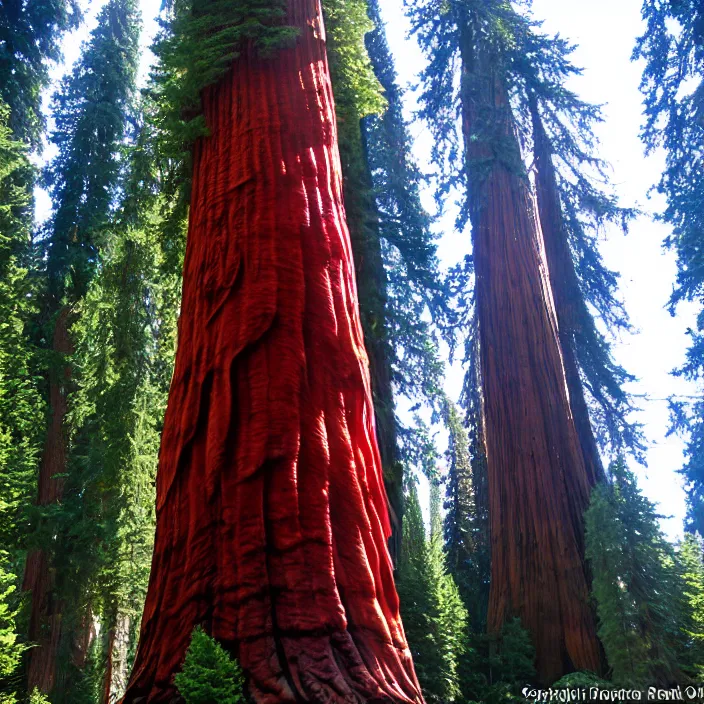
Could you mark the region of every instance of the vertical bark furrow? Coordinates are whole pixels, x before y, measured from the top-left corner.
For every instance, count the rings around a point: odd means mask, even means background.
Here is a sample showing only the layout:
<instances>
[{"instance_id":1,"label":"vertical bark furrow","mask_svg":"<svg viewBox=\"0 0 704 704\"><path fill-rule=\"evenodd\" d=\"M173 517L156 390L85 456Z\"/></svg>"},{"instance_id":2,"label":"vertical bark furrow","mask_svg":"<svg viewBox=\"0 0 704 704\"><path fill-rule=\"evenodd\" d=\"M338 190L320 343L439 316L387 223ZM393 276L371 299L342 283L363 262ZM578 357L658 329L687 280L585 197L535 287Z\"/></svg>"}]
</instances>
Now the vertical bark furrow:
<instances>
[{"instance_id":1,"label":"vertical bark furrow","mask_svg":"<svg viewBox=\"0 0 704 704\"><path fill-rule=\"evenodd\" d=\"M27 685L30 692L37 688L42 692L52 692L56 681L56 661L61 639L61 619L62 607L55 593L55 570L52 566L52 558L44 550L36 549L28 554L23 581L23 590L31 593L31 608L28 632L29 641L37 645L28 652L27 675ZM52 371L49 386L49 407L50 417L38 476L38 506L48 506L61 500L63 496L68 453L68 441L65 423L68 412L68 395L71 376L71 366L66 365ZM57 313L51 349L58 355L67 356L75 351L70 335L71 311L67 305Z\"/></svg>"},{"instance_id":2,"label":"vertical bark furrow","mask_svg":"<svg viewBox=\"0 0 704 704\"><path fill-rule=\"evenodd\" d=\"M194 152L193 186L177 357L165 424L157 480L157 530L153 564L138 653L125 702L167 702L174 697L172 678L180 667L193 625L200 623L238 656L258 702L331 701L422 701L400 621L386 540L390 531L373 418L367 356L364 350L348 231L345 220L334 114L319 3L314 0L290 0L288 23L301 29L296 45L265 61L246 51L219 84L204 91L204 113L212 135L199 141Z\"/></svg>"},{"instance_id":3,"label":"vertical bark furrow","mask_svg":"<svg viewBox=\"0 0 704 704\"><path fill-rule=\"evenodd\" d=\"M584 559L583 514L588 505L592 481L584 460L570 404L542 233L522 165L507 93L488 47L475 48L467 35L463 56L466 74L463 95L463 122L469 168L469 198L473 242L488 484L491 543L491 580L488 610L488 631L498 633L508 618L518 616L531 635L536 649L536 666L540 679L547 684L575 669L599 672L601 663L595 623L589 603L588 577Z\"/></svg>"},{"instance_id":4,"label":"vertical bark furrow","mask_svg":"<svg viewBox=\"0 0 704 704\"><path fill-rule=\"evenodd\" d=\"M498 167L486 184L487 205L475 236L475 259L485 405L492 544L492 573L489 609L489 629L497 632L508 617L518 614L535 639L539 672L548 681L573 668L598 671L599 661L583 560L582 512L588 503L590 488L570 410L552 311L546 287L546 273L541 259L540 230L533 216L526 184Z\"/></svg>"},{"instance_id":5,"label":"vertical bark furrow","mask_svg":"<svg viewBox=\"0 0 704 704\"><path fill-rule=\"evenodd\" d=\"M575 333L579 324L576 306L585 304L580 299L581 293L564 223L550 142L545 132L536 104L531 104L535 158L536 194L541 226L545 244L546 256L556 311L571 406L591 487L605 478L604 471L591 423L577 358Z\"/></svg>"}]
</instances>

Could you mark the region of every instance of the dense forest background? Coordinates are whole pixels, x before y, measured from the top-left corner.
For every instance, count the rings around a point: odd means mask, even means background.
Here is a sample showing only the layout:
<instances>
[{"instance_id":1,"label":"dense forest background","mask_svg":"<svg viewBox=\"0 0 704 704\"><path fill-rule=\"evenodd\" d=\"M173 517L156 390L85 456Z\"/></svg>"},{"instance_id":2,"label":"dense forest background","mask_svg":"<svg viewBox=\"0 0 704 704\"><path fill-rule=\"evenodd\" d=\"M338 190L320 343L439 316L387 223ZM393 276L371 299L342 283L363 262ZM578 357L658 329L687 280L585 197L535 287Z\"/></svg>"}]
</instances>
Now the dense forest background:
<instances>
[{"instance_id":1,"label":"dense forest background","mask_svg":"<svg viewBox=\"0 0 704 704\"><path fill-rule=\"evenodd\" d=\"M375 0L322 0L346 213L376 421L375 434L389 507L390 550L403 625L426 702L522 702L524 686L680 687L704 684L704 407L701 400L704 172L702 168L704 16L696 0L644 0L640 34L630 51L636 63L643 113L632 118L644 152L660 154L663 171L623 196L597 139L610 112L580 95L576 53L546 4L484 0L408 1L398 27L383 24L392 12ZM189 215L198 198L200 147L211 138L213 96L245 54L263 62L295 45L301 31L285 23L287 4L251 0L165 1L152 39L155 2L106 0L87 31L83 5L73 0L4 3L0 9L0 702L100 703L137 701L138 678L172 646L177 694L189 703L264 700L260 680L238 644L217 638L211 616L172 627L170 645L160 644L142 627L141 661L132 680L144 605L166 581L152 564L157 518L157 466L169 462L171 435L159 451L174 372ZM665 305L688 344L669 388L646 388L668 412L642 413L637 363L617 350L636 325L653 345L676 344L641 311ZM672 292L669 299L640 301L635 322L619 288L618 263L603 239L626 236L616 250L639 260L638 224L653 218L677 267L646 289ZM638 486L648 459L649 497L670 483L649 443L666 435L681 437L685 514L674 523ZM406 27L418 55L411 61L392 49ZM183 589L175 598L185 611L199 599ZM210 259L213 272L229 252L225 243ZM154 566L172 551L157 540ZM302 684L309 700L327 696ZM61 69L62 49L76 59ZM175 642L190 643L185 662Z\"/></svg>"}]
</instances>

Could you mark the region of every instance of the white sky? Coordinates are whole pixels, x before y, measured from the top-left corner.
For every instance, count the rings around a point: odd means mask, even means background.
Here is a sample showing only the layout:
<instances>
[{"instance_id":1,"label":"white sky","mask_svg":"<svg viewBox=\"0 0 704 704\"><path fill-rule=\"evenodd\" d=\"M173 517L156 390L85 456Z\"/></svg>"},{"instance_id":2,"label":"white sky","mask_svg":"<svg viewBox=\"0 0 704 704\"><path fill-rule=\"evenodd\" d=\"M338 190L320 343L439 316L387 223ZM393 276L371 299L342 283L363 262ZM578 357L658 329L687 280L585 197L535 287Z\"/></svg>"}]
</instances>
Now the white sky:
<instances>
[{"instance_id":1,"label":"white sky","mask_svg":"<svg viewBox=\"0 0 704 704\"><path fill-rule=\"evenodd\" d=\"M676 276L675 257L660 246L669 229L646 215L634 222L627 238L617 230L606 234L601 250L608 267L621 272L621 292L636 332L616 342L614 349L618 361L640 380L629 388L632 393L644 396L637 418L643 424L649 444L647 469L635 467L645 493L668 518L662 524L671 539L681 535L685 506L681 479L676 472L683 464L681 439L665 437L668 424L666 397L672 394L696 394L695 386L670 375L669 371L683 363L688 340L684 330L695 325L695 306L682 305L675 319L664 309ZM569 85L585 100L605 105L605 122L599 126L600 156L613 164L613 179L623 206L637 205L651 213L663 208L661 197L648 198L649 190L657 181L663 165L662 153L645 159L638 136L642 107L638 86L642 66L629 62L636 35L641 34L640 0L532 0L535 19L545 20L544 30L560 34L578 44L573 61L586 70ZM382 8L401 86L414 85L424 60L414 40L407 38L408 24L403 15L403 0L381 0ZM443 263L453 263L469 250L469 233L453 233L451 214L437 224L441 234L440 253ZM64 40L65 67L78 57L81 42L95 23L95 16L106 0L92 0L86 25ZM142 36L144 75L150 58L147 48L156 29L154 21L162 0L141 0L145 29ZM422 168L428 163L430 136L424 125L412 124L417 158ZM456 398L461 370L449 370L446 384L448 393ZM38 217L48 213L49 203L45 194L38 195ZM427 209L433 210L431 193L423 194ZM409 118L413 107L413 95L409 92L407 105ZM64 67L57 67L52 76L59 78Z\"/></svg>"}]
</instances>

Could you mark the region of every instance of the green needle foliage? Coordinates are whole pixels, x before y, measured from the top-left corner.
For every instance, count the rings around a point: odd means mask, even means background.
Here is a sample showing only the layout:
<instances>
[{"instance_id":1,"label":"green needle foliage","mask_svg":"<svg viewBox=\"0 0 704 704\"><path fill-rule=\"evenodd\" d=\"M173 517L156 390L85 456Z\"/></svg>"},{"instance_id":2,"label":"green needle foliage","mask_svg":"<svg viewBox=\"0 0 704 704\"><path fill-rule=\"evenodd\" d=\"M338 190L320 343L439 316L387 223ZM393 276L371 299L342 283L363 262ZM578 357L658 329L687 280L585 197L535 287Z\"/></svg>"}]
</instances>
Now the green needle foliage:
<instances>
[{"instance_id":1,"label":"green needle foliage","mask_svg":"<svg viewBox=\"0 0 704 704\"><path fill-rule=\"evenodd\" d=\"M431 503L431 536L427 538L416 487L411 485L406 495L403 529L403 549L398 571L398 589L401 602L401 614L420 683L426 700L432 702L452 702L461 699L460 672L462 661L466 655L468 631L467 612L461 600L457 586L447 570L443 546L439 496L439 488L434 488Z\"/></svg>"},{"instance_id":2,"label":"green needle foliage","mask_svg":"<svg viewBox=\"0 0 704 704\"><path fill-rule=\"evenodd\" d=\"M35 290L22 263L26 260L30 242L26 225L29 219L26 214L31 202L24 187L18 184L28 180L15 177L31 173L24 148L14 140L7 124L9 109L0 100L0 547L0 674L0 703L14 704L19 677L18 668L22 652L15 623L17 607L17 586L21 572L24 538L27 528L26 509L34 497L36 489L36 465L39 457L44 411L35 372L36 356L28 335L29 322L35 311Z\"/></svg>"},{"instance_id":3,"label":"green needle foliage","mask_svg":"<svg viewBox=\"0 0 704 704\"><path fill-rule=\"evenodd\" d=\"M464 603L468 609L472 631L481 634L486 626L486 610L488 595L490 571L487 514L479 508L482 502L477 498L483 487L476 487L476 482L481 482L484 474L476 471L478 463L472 461L469 436L460 416L460 412L452 401L446 397L444 411L444 422L449 431L447 495L445 503L444 534L448 568L457 584Z\"/></svg>"},{"instance_id":4,"label":"green needle foliage","mask_svg":"<svg viewBox=\"0 0 704 704\"><path fill-rule=\"evenodd\" d=\"M602 119L598 107L582 101L564 86L570 77L581 72L569 60L573 47L560 37L551 37L540 32L539 25L504 0L424 0L406 3L412 28L429 62L421 74L420 117L428 124L434 139L433 160L437 168L437 200L442 205L454 187L465 196L456 226L463 230L469 218L467 195L495 159L528 178L533 120L540 120L550 144L562 211L562 223L575 271L577 284L568 291L569 304L580 314L571 345L575 352L590 411L592 429L603 450L617 452L622 446L639 456L643 448L639 429L626 419L633 406L622 385L632 378L612 360L608 343L595 321L596 317L610 334L628 328L628 321L616 295L617 275L605 268L598 250L598 236L609 222L624 226L636 212L620 207L611 193L605 164L595 156L594 126ZM488 69L481 66L487 60L498 71L509 92L514 120L525 154L519 154L505 144L505 137L497 134L491 106L481 108L471 139L479 139L492 150L487 163L466 163L461 126L461 96L486 80ZM471 258L454 269L448 283L448 294L455 299L455 314L449 327L451 333L461 332L465 339L465 361L470 368L475 344L473 338L475 327L471 291L473 274ZM468 372L462 402L467 408L477 386L476 375Z\"/></svg>"},{"instance_id":5,"label":"green needle foliage","mask_svg":"<svg viewBox=\"0 0 704 704\"><path fill-rule=\"evenodd\" d=\"M105 232L105 243L100 252L100 267L79 309L78 319L72 330L75 341L76 390L71 397L70 425L74 428L70 474L63 509L64 541L59 548L70 565L64 591L85 594L93 614L102 620L104 637L95 658L126 675L131 657L116 652L109 636L122 626L133 651L149 577L154 529L154 486L160 438L176 344L176 320L180 296L182 257L185 234L182 221L180 241L165 248L164 228L170 217L170 207L158 193L161 180L157 156L153 150L153 126L147 121L131 151L122 205Z\"/></svg>"},{"instance_id":6,"label":"green needle foliage","mask_svg":"<svg viewBox=\"0 0 704 704\"><path fill-rule=\"evenodd\" d=\"M672 313L680 301L702 302L704 295L704 260L702 252L704 233L704 171L701 167L704 150L704 32L704 11L700 3L693 0L644 0L642 11L647 29L636 45L633 56L646 61L641 84L644 97L646 121L641 134L648 152L663 146L666 152L666 168L656 189L667 198L667 206L661 218L672 227L672 233L664 243L676 252L678 261L677 282L670 301ZM674 428L688 436L685 465L682 470L687 485L689 528L704 535L704 403L672 401ZM686 362L675 374L700 382L704 368L704 314L700 313L695 330L687 330L691 340Z\"/></svg>"},{"instance_id":7,"label":"green needle foliage","mask_svg":"<svg viewBox=\"0 0 704 704\"><path fill-rule=\"evenodd\" d=\"M383 113L368 115L362 122L363 138L377 206L378 230L386 276L386 318L389 337L392 341L393 353L391 360L395 391L414 404L421 402L439 412L442 406L442 384L443 366L438 354L434 330L442 324L446 314L436 249L436 239L431 230L432 221L420 201L420 189L423 178L411 155L411 138L403 114L403 93L398 84L393 57L389 48L377 0L368 0L368 13L375 27L365 37L368 55L387 104ZM422 467L422 439L417 431L397 418L401 459Z\"/></svg>"},{"instance_id":8,"label":"green needle foliage","mask_svg":"<svg viewBox=\"0 0 704 704\"><path fill-rule=\"evenodd\" d=\"M36 351L30 341L31 321L37 310L36 284L27 268L31 264L29 223L32 203L24 184L31 181L32 171L23 146L15 141L8 125L9 108L0 101L0 545L7 550L18 571L26 525L25 511L36 493L36 468L40 454L45 410L39 389Z\"/></svg>"},{"instance_id":9,"label":"green needle foliage","mask_svg":"<svg viewBox=\"0 0 704 704\"><path fill-rule=\"evenodd\" d=\"M137 0L109 0L98 15L98 24L83 47L82 56L60 84L52 102L55 127L50 138L58 153L45 169L45 178L55 209L44 230L40 244L46 285L39 318L45 341L52 340L54 324L61 311L67 316L71 346L76 346L78 332L71 327L80 324L81 307L100 268L100 251L108 236L107 227L114 212L121 184L128 119L134 116L135 82L138 68L140 19ZM90 695L91 685L83 682L85 673L75 672L75 643L88 642L84 636L92 626L92 595L83 574L101 563L101 543L95 537L103 525L91 515L91 497L78 477L77 459L81 454L80 419L74 407L66 418L62 417L61 435L68 439L63 495L58 503L37 509L30 545L44 551L53 574L52 607L61 614L57 684L52 696L56 704L62 701L80 702ZM75 392L76 359L62 355L52 347L45 356L50 377L60 379L66 393ZM71 368L70 382L64 369Z\"/></svg>"},{"instance_id":10,"label":"green needle foliage","mask_svg":"<svg viewBox=\"0 0 704 704\"><path fill-rule=\"evenodd\" d=\"M595 486L586 516L586 552L593 574L593 595L596 602L599 622L598 633L604 647L615 684L639 688L658 683L666 686L683 681L680 669L682 646L681 625L683 621L682 586L679 576L674 548L662 535L654 507L640 492L634 475L627 468L622 458L610 466L611 482Z\"/></svg>"},{"instance_id":11,"label":"green needle foliage","mask_svg":"<svg viewBox=\"0 0 704 704\"><path fill-rule=\"evenodd\" d=\"M323 4L328 42L328 54L335 102L344 185L345 207L355 261L361 318L370 365L378 436L390 505L397 520L403 513L402 497L403 465L427 466L429 445L422 427L406 427L396 410L396 394L405 396L415 404L424 403L437 407L442 371L427 316L440 288L435 247L429 228L430 220L420 204L419 187L421 177L410 156L410 139L402 114L402 95L397 85L395 71L376 2L325 0ZM392 550L398 557L398 521Z\"/></svg>"},{"instance_id":12,"label":"green needle foliage","mask_svg":"<svg viewBox=\"0 0 704 704\"><path fill-rule=\"evenodd\" d=\"M243 674L237 662L233 660L220 644L205 633L201 627L196 627L193 632L191 641L181 672L176 675L174 680L179 693L187 704L237 704L245 701Z\"/></svg>"},{"instance_id":13,"label":"green needle foliage","mask_svg":"<svg viewBox=\"0 0 704 704\"><path fill-rule=\"evenodd\" d=\"M685 649L683 655L684 669L691 677L701 683L704 682L704 546L701 539L690 533L685 536L679 547L677 554L683 586L683 595L685 607L685 618L682 629L686 639Z\"/></svg>"},{"instance_id":14,"label":"green needle foliage","mask_svg":"<svg viewBox=\"0 0 704 704\"><path fill-rule=\"evenodd\" d=\"M535 650L528 633L522 626L520 620L516 618L506 622L500 634L492 636L473 634L471 639L472 647L463 669L462 687L467 701L484 704L500 704L504 702L526 702L520 691L535 680L535 670L533 664L535 657Z\"/></svg>"},{"instance_id":15,"label":"green needle foliage","mask_svg":"<svg viewBox=\"0 0 704 704\"><path fill-rule=\"evenodd\" d=\"M41 113L41 93L49 84L49 62L60 60L60 42L65 31L76 28L82 19L78 0L46 0L30 2L21 2L14 0L0 4L0 99L10 107L10 126L16 138L34 147L39 147L44 125L44 118Z\"/></svg>"},{"instance_id":16,"label":"green needle foliage","mask_svg":"<svg viewBox=\"0 0 704 704\"><path fill-rule=\"evenodd\" d=\"M18 682L14 681L20 679L17 671L20 663L23 650L18 643L18 636L15 622L17 614L15 607L13 596L16 590L15 577L8 569L7 553L0 551L0 704L15 704L17 700L14 695Z\"/></svg>"},{"instance_id":17,"label":"green needle foliage","mask_svg":"<svg viewBox=\"0 0 704 704\"><path fill-rule=\"evenodd\" d=\"M133 114L139 43L140 20L137 0L110 0L98 16L98 24L75 67L62 81L53 99L52 112L56 124L50 139L59 151L44 173L54 207L44 244L47 261L48 291L55 311L65 295L70 302L80 300L85 294L97 264L97 251L101 241L101 230L107 223L115 204L122 161L121 150L128 117Z\"/></svg>"},{"instance_id":18,"label":"green needle foliage","mask_svg":"<svg viewBox=\"0 0 704 704\"><path fill-rule=\"evenodd\" d=\"M27 185L33 182L34 172L27 159L25 146L15 140L8 124L9 109L0 98L0 704L16 704L15 694L21 683L20 661L23 649L19 642L16 618L19 605L18 588L22 571L26 536L28 529L27 508L36 496L36 470L41 450L45 411L45 404L41 398L37 351L31 340L32 317L37 313L37 286L27 267L32 263L30 231L32 201Z\"/></svg>"}]
</instances>

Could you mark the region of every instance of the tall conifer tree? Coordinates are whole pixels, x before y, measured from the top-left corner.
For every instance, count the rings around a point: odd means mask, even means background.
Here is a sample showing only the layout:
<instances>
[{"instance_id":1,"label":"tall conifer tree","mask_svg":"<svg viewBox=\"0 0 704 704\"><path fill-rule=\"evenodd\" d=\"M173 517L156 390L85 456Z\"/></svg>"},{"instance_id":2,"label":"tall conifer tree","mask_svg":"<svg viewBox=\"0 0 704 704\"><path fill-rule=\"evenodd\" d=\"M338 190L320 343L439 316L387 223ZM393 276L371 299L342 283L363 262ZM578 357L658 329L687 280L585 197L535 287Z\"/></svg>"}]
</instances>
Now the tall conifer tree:
<instances>
[{"instance_id":1,"label":"tall conifer tree","mask_svg":"<svg viewBox=\"0 0 704 704\"><path fill-rule=\"evenodd\" d=\"M386 30L377 0L368 0L368 13L374 27L365 37L367 51L386 103L383 113L370 115L362 121L363 140L375 194L378 222L378 231L387 279L386 297L387 324L392 350L391 360L395 393L416 404L423 404L440 411L442 367L433 335L434 325L441 322L446 314L434 236L430 230L431 220L420 201L420 187L422 176L410 153L412 145L408 127L403 116L403 93L399 86L392 54L386 39ZM413 428L397 416L398 441L401 459L406 466L423 464L419 450L423 443Z\"/></svg>"},{"instance_id":2,"label":"tall conifer tree","mask_svg":"<svg viewBox=\"0 0 704 704\"><path fill-rule=\"evenodd\" d=\"M509 556L506 545L515 541L499 530L502 515L530 514L530 502L509 510L512 493L507 467L519 467L520 494L535 492L536 507L546 501L555 512L542 518L571 545L572 577L586 587L581 523L590 488L603 474L598 449L627 447L638 454L642 448L639 430L626 420L632 406L621 385L630 378L611 358L608 345L592 320L588 303L594 306L609 330L628 325L615 293L616 276L604 268L596 248L596 235L606 221L626 222L633 213L620 207L604 188L604 166L593 155L592 124L599 119L598 109L584 103L564 88L564 80L577 71L569 62L570 47L562 40L541 35L530 20L518 15L508 2L489 2L408 4L414 28L430 61L424 73L423 113L436 137L435 160L448 176L440 179L440 199L455 184L466 188L467 196L458 224L471 220L474 252L469 266L460 267L458 282L474 277L474 315L466 315L468 372L463 395L473 430L479 489L483 462L486 466L492 536L492 586L489 613L489 628L496 632L526 591L514 580L531 558L544 565L539 569L545 574L550 550ZM525 604L520 615L535 640L540 676L548 680L572 667L599 669L599 659L591 616L579 598L564 596L549 598L555 608L572 614L539 619L541 626ZM559 453L569 468L541 488L530 477L535 467L549 468ZM542 428L553 428L541 451L534 447L530 459L520 454L544 432L528 430L532 420L543 417ZM534 203L521 145L532 145L538 205ZM578 640L548 632L549 623L574 619ZM547 373L542 391L530 388L541 373ZM553 588L563 590L567 582L555 572ZM517 329L512 329L504 314L517 313ZM540 601L550 590L540 587L533 594ZM556 453L553 439L561 434L562 449ZM579 458L571 457L575 437L579 445ZM538 412L542 396L552 407ZM463 126L459 137L455 126L458 115ZM509 433L501 439L496 434L500 427ZM512 231L521 233L499 245ZM531 437L517 440L523 430Z\"/></svg>"},{"instance_id":3,"label":"tall conifer tree","mask_svg":"<svg viewBox=\"0 0 704 704\"><path fill-rule=\"evenodd\" d=\"M599 617L599 635L604 645L614 683L622 686L643 687L656 683L666 687L684 681L680 668L683 644L682 624L685 606L681 599L682 590L673 547L662 535L654 507L639 491L635 477L627 468L622 458L610 466L611 482L602 484L595 488L586 517L587 555L594 575L593 590Z\"/></svg>"},{"instance_id":4,"label":"tall conifer tree","mask_svg":"<svg viewBox=\"0 0 704 704\"><path fill-rule=\"evenodd\" d=\"M672 313L680 301L701 301L704 294L704 269L702 257L704 236L704 171L701 167L704 149L704 10L697 0L644 0L642 11L647 29L635 48L634 57L646 60L641 86L645 99L646 122L641 133L648 152L662 145L667 153L665 170L657 188L667 198L667 207L662 217L673 229L665 244L676 252L678 260L677 283L670 302ZM686 463L682 470L688 491L688 528L704 536L704 403L700 400L690 404L674 403L676 427L687 434ZM686 362L677 373L689 379L701 382L704 366L704 314L699 314L696 330L688 330L691 340Z\"/></svg>"},{"instance_id":5,"label":"tall conifer tree","mask_svg":"<svg viewBox=\"0 0 704 704\"><path fill-rule=\"evenodd\" d=\"M0 7L0 316L3 321L0 337L0 502L0 543L9 553L9 567L12 574L21 574L28 522L26 512L36 491L36 469L45 421L36 348L31 337L32 321L37 311L37 280L30 270L36 263L32 255L33 188L36 180L36 170L30 166L25 149L39 148L44 121L40 111L41 92L47 87L49 62L59 59L59 43L64 31L77 25L80 19L79 5L73 0L56 0L44 3L6 2Z\"/></svg>"},{"instance_id":6,"label":"tall conifer tree","mask_svg":"<svg viewBox=\"0 0 704 704\"><path fill-rule=\"evenodd\" d=\"M411 484L406 496L407 516L403 526L404 545L399 566L399 591L404 622L407 628L409 643L418 671L418 676L427 702L452 702L460 698L460 663L466 656L468 630L467 613L454 580L448 572L443 547L442 523L438 485L431 490L431 536L426 536L426 530L415 484Z\"/></svg>"},{"instance_id":7,"label":"tall conifer tree","mask_svg":"<svg viewBox=\"0 0 704 704\"><path fill-rule=\"evenodd\" d=\"M683 633L685 637L685 644L682 656L683 666L688 674L699 682L704 683L704 542L689 532L680 543L677 556L683 587L683 601L685 617L682 626Z\"/></svg>"},{"instance_id":8,"label":"tall conifer tree","mask_svg":"<svg viewBox=\"0 0 704 704\"><path fill-rule=\"evenodd\" d=\"M469 625L475 633L482 633L486 626L486 610L488 599L490 569L487 518L482 507L486 505L481 499L482 488L475 484L485 480L486 473L476 468L483 459L472 456L469 435L463 424L460 411L448 397L444 406L445 423L449 431L447 497L445 504L447 510L444 520L444 531L448 568L457 583L460 593L469 613Z\"/></svg>"},{"instance_id":9,"label":"tall conifer tree","mask_svg":"<svg viewBox=\"0 0 704 704\"><path fill-rule=\"evenodd\" d=\"M46 2L4 2L0 8L0 96L10 109L10 127L16 138L34 147L39 146L45 120L40 112L42 92L49 84L49 62L60 59L60 41L65 31L77 27L81 19L80 7L77 0L50 0Z\"/></svg>"},{"instance_id":10,"label":"tall conifer tree","mask_svg":"<svg viewBox=\"0 0 704 704\"><path fill-rule=\"evenodd\" d=\"M507 2L446 3L424 2L411 6L412 23L431 62L424 74L424 112L438 139L437 160L458 159L467 194L466 216L471 221L479 354L486 451L491 543L491 583L488 612L488 630L497 634L509 618L519 616L535 642L538 674L543 681L552 681L571 669L600 670L600 654L594 619L589 607L582 518L594 478L586 467L565 384L565 372L542 237L519 144L516 117L511 106L511 50L526 25ZM454 129L455 107L462 113L462 142L456 141ZM462 74L458 94L454 93L456 65Z\"/></svg>"},{"instance_id":11,"label":"tall conifer tree","mask_svg":"<svg viewBox=\"0 0 704 704\"><path fill-rule=\"evenodd\" d=\"M28 217L31 201L24 186L31 169L26 156L26 148L14 139L8 125L9 109L0 99L0 320L0 453L0 565L0 680L8 691L16 689L15 683L9 684L15 677L21 654L18 644L15 617L17 609L17 576L21 572L26 524L26 510L35 490L36 463L39 457L44 406L38 389L35 353L29 342L26 330L28 322L36 311L35 288L28 279L28 271L24 265L29 244Z\"/></svg>"},{"instance_id":12,"label":"tall conifer tree","mask_svg":"<svg viewBox=\"0 0 704 704\"><path fill-rule=\"evenodd\" d=\"M176 97L175 122L203 107L203 116L190 125L191 135L205 124L210 134L195 138L183 299L175 371L170 393L157 476L157 526L153 564L136 662L124 701L169 701L174 696L172 678L183 657L194 625L199 624L227 648L235 651L258 701L340 701L352 698L418 702L420 695L400 623L391 562L385 543L390 533L349 241L342 201L342 183L321 8L315 0L296 0L274 5L257 1L218 3L176 3L173 35L160 46L165 92Z\"/></svg>"},{"instance_id":13,"label":"tall conifer tree","mask_svg":"<svg viewBox=\"0 0 704 704\"><path fill-rule=\"evenodd\" d=\"M110 0L98 16L98 25L84 49L82 57L62 83L54 98L55 129L50 140L58 147L58 153L47 168L46 175L54 207L42 244L46 263L46 292L41 313L48 346L51 351L49 375L49 423L39 472L38 505L48 507L62 500L68 470L71 430L67 421L69 392L73 370L69 356L76 350L71 327L76 320L77 307L85 296L97 265L97 252L106 223L113 208L120 175L120 155L127 117L133 97L137 67L139 20L136 0ZM44 510L37 529L36 548L28 555L23 588L31 592L30 639L39 645L29 652L28 680L30 692L36 687L50 693L57 684L57 657L61 642L67 640L71 663L80 669L86 657L90 630L90 610L87 602L76 624L62 632L62 582L71 572L61 572L61 562L55 561L52 549L57 535L56 510Z\"/></svg>"},{"instance_id":14,"label":"tall conifer tree","mask_svg":"<svg viewBox=\"0 0 704 704\"><path fill-rule=\"evenodd\" d=\"M390 546L394 557L399 557L402 508L402 486L404 466L419 460L413 432L397 416L394 393L437 406L440 384L441 368L425 317L428 310L438 308L437 297L440 288L436 248L429 228L430 220L419 201L419 172L410 156L409 136L402 114L402 94L397 84L393 60L385 38L385 31L376 2L325 0L323 4L329 35L328 48L342 162L345 209L350 230L360 302L360 310L370 366L379 443L395 532Z\"/></svg>"},{"instance_id":15,"label":"tall conifer tree","mask_svg":"<svg viewBox=\"0 0 704 704\"><path fill-rule=\"evenodd\" d=\"M89 595L93 613L100 620L103 637L93 663L102 675L94 686L100 693L100 702L107 704L124 693L148 580L154 529L154 482L160 433L172 369L182 264L182 257L167 256L165 223L172 215L172 203L158 193L163 182L150 103L146 120L131 151L121 206L105 232L99 253L100 267L80 308L80 317L73 330L76 341L76 389L71 398L71 423L75 428L62 520L66 525L58 551L73 564L71 592Z\"/></svg>"}]
</instances>

